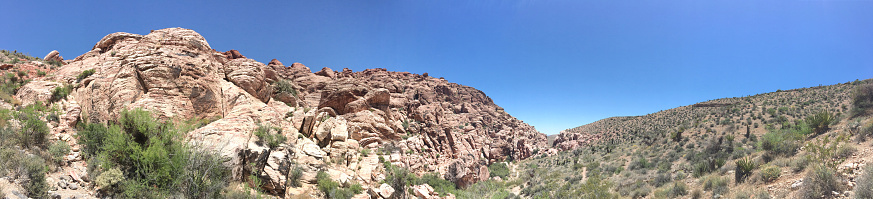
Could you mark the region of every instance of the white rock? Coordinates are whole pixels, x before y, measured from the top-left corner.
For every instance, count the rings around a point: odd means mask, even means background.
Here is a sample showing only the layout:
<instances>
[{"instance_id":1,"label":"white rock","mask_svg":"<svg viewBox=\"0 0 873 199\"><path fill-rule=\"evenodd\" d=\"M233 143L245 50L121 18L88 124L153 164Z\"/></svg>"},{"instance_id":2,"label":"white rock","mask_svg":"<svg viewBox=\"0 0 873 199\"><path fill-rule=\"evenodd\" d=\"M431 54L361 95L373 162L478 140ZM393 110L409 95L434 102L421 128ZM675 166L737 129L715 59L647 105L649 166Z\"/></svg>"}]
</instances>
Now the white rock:
<instances>
[{"instance_id":1,"label":"white rock","mask_svg":"<svg viewBox=\"0 0 873 199\"><path fill-rule=\"evenodd\" d=\"M305 154L306 152L306 154L314 157L321 158L325 156L326 155L324 151L322 151L318 145L309 143L303 145L302 149Z\"/></svg>"},{"instance_id":2,"label":"white rock","mask_svg":"<svg viewBox=\"0 0 873 199\"><path fill-rule=\"evenodd\" d=\"M395 191L394 188L389 185L385 183L383 183L379 188L380 190L379 195L383 197L384 198L390 198L391 196L394 192Z\"/></svg>"}]
</instances>

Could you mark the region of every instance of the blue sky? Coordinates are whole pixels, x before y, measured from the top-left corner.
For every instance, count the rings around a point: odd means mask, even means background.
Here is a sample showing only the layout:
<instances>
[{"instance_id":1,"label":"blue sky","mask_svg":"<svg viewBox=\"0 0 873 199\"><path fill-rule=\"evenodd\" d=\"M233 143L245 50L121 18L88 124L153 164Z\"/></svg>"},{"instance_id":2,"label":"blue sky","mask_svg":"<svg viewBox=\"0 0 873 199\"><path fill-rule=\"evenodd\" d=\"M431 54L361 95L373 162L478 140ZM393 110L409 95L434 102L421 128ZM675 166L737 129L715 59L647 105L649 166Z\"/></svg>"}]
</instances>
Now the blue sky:
<instances>
[{"instance_id":1,"label":"blue sky","mask_svg":"<svg viewBox=\"0 0 873 199\"><path fill-rule=\"evenodd\" d=\"M235 48L248 57L265 63L275 58L285 63L301 62L315 70L325 67L358 71L378 67L394 71L425 73L482 90L509 113L548 134L613 116L641 115L712 99L744 96L786 89L832 84L873 77L873 1L857 0L700 1L696 0L627 1L623 0L591 1L580 0L512 1L483 0L479 1L263 1L259 4L224 1L61 1L55 2L1 1L0 12L5 16L0 31L0 48L21 51L40 57L52 50L58 50L68 60L88 51L103 36L115 32L146 34L153 29L180 27L192 29L202 34L214 49L224 51Z\"/></svg>"}]
</instances>

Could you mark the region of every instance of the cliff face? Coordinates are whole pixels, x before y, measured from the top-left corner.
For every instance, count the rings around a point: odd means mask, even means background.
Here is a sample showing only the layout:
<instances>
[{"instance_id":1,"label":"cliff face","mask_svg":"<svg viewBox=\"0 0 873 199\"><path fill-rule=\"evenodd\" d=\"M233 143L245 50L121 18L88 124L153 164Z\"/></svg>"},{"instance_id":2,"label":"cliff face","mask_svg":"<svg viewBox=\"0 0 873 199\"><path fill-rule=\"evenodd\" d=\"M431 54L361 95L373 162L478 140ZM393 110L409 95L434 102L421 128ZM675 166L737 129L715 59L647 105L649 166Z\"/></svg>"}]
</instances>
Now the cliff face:
<instances>
[{"instance_id":1,"label":"cliff face","mask_svg":"<svg viewBox=\"0 0 873 199\"><path fill-rule=\"evenodd\" d=\"M233 167L236 178L243 179L250 169L244 165L261 160L265 166L265 189L276 194L286 193L285 181L289 164L296 164L304 169L303 180L312 183L317 170L327 170L335 179L373 184L384 178L382 166L376 162L379 155L393 164L403 166L420 173L437 171L462 186L489 178L486 167L490 162L531 157L533 151L547 147L545 135L505 112L481 91L438 78L404 72L391 72L384 69L372 69L356 72L346 69L337 72L326 67L315 73L301 63L286 65L277 60L264 64L248 58L236 51L219 52L212 49L204 38L194 31L180 28L153 30L149 35L115 33L105 36L91 50L60 68L53 76L34 82L29 96L20 93L23 102L34 101L55 87L65 84L74 86L70 96L60 102L65 111L59 126L53 127L56 134L73 135L79 118L93 122L114 121L123 109L143 108L164 119L209 119L214 121L187 134L191 142L216 150L230 159L226 164ZM261 124L280 128L289 141L274 151L254 143L250 134ZM364 149L381 152L361 154ZM90 69L94 75L85 75Z\"/></svg>"}]
</instances>

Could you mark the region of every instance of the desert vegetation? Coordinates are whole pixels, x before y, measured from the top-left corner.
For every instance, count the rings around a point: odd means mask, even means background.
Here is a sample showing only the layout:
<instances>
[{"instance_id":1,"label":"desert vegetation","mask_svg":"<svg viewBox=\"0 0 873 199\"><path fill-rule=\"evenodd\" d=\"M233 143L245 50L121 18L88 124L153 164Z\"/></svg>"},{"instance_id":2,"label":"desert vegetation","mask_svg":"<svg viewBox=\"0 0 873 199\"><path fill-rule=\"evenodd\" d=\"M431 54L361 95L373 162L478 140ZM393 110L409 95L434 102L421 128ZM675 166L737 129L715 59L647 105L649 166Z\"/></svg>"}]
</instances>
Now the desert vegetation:
<instances>
[{"instance_id":1,"label":"desert vegetation","mask_svg":"<svg viewBox=\"0 0 873 199\"><path fill-rule=\"evenodd\" d=\"M719 99L663 111L643 116L609 118L569 130L566 132L599 136L578 136L584 138L596 138L576 147L551 156L543 155L531 160L526 172L534 172L530 185L522 190L522 196L550 198L559 196L569 184L584 182L593 176L609 186L601 187L607 192L630 198L674 198L679 197L710 198L783 198L788 197L807 198L860 196L867 193L856 188L852 189L846 185L848 175L859 175L856 168L843 166L860 160L853 154L859 153L858 147L869 145L866 138L870 136L871 120L867 115L869 99L873 92L870 79L833 85L780 91L744 97ZM789 189L762 189L778 183L796 186Z\"/></svg>"}]
</instances>

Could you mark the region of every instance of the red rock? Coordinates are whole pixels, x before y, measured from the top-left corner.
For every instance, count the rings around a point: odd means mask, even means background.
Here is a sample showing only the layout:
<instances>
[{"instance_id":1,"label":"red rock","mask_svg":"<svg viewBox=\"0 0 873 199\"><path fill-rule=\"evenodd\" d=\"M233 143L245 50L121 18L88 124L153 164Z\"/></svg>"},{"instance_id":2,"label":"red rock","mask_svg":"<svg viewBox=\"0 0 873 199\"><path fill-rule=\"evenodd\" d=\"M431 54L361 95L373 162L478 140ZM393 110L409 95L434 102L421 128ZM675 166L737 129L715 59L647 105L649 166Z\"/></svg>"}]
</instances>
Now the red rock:
<instances>
[{"instance_id":1,"label":"red rock","mask_svg":"<svg viewBox=\"0 0 873 199\"><path fill-rule=\"evenodd\" d=\"M278 60L277 59L273 59L266 65L269 66L284 66L284 64Z\"/></svg>"},{"instance_id":2,"label":"red rock","mask_svg":"<svg viewBox=\"0 0 873 199\"><path fill-rule=\"evenodd\" d=\"M226 56L226 58L230 60L242 58L246 58L246 57L242 55L239 51L233 49L228 51L221 53Z\"/></svg>"}]
</instances>

